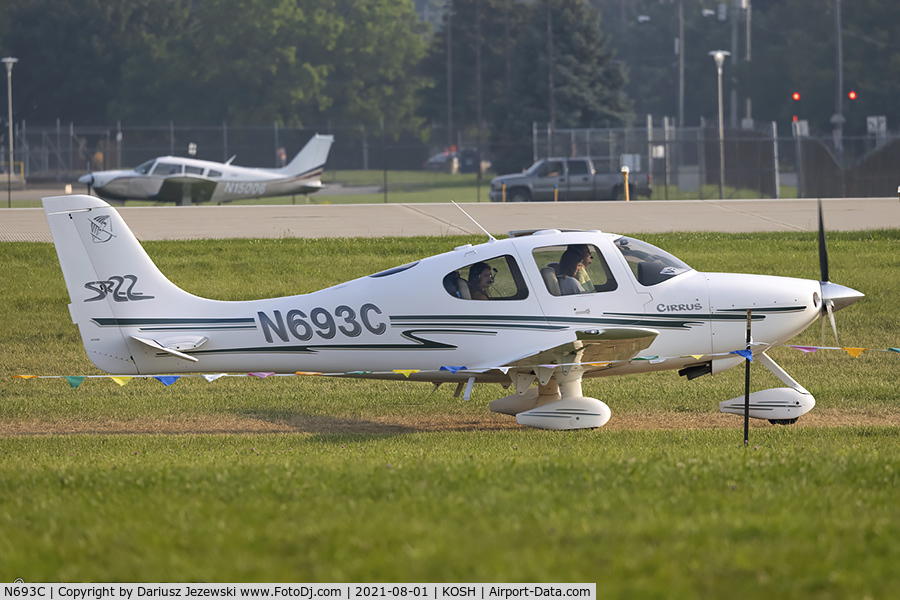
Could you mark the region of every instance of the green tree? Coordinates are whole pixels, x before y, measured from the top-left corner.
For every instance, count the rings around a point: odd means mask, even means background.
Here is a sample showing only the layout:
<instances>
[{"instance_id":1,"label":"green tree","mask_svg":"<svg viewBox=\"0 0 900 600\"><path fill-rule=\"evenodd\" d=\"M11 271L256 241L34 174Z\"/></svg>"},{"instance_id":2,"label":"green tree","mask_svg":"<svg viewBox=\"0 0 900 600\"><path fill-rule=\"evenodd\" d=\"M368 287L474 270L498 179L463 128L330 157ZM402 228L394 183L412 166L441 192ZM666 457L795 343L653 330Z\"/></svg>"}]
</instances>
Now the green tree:
<instances>
[{"instance_id":1,"label":"green tree","mask_svg":"<svg viewBox=\"0 0 900 600\"><path fill-rule=\"evenodd\" d=\"M344 22L329 9L324 0L306 0L301 8L296 0L204 0L176 30L164 35L145 32L144 54L132 57L125 65L122 88L111 108L111 118L140 122L150 120L158 122L173 121L215 125L224 121L235 124L248 124L278 121L284 124L297 124L314 117L330 103L325 91L325 80L329 72L328 53L333 50Z\"/></svg>"},{"instance_id":2,"label":"green tree","mask_svg":"<svg viewBox=\"0 0 900 600\"><path fill-rule=\"evenodd\" d=\"M122 65L133 55L143 53L144 36L137 33L161 34L172 29L186 16L191 0L122 0L115 2L100 0L7 0L0 4L0 20L3 24L0 46L4 56L11 55L20 59L14 73L15 119L43 123L51 122L57 119L85 124L106 124L108 103L122 87Z\"/></svg>"},{"instance_id":3,"label":"green tree","mask_svg":"<svg viewBox=\"0 0 900 600\"><path fill-rule=\"evenodd\" d=\"M480 50L481 78L482 125L489 129L494 116L506 110L514 99L511 89L512 81L512 63L523 38L520 33L528 10L511 0L454 0L448 4L449 13L445 13L442 27L433 38L428 54L421 62L420 71L433 81L433 85L423 90L422 114L435 130L441 132L435 142L456 144L458 131L468 141L472 141L477 134L478 90L477 54ZM448 131L448 84L452 90L452 131ZM448 15L449 19L450 55L450 79L448 83Z\"/></svg>"},{"instance_id":4,"label":"green tree","mask_svg":"<svg viewBox=\"0 0 900 600\"><path fill-rule=\"evenodd\" d=\"M600 14L584 0L548 0L528 6L527 25L523 34L530 43L520 45L513 68L512 96L515 100L503 114L495 115L496 128L492 140L497 169L503 171L516 170L530 163L532 122L546 123L551 120L549 70L553 68L553 103L556 128L595 127L620 127L630 124L632 117L631 105L623 91L626 81L625 72L621 63L615 61L600 28ZM551 26L549 42L552 46L552 63L548 43L548 22Z\"/></svg>"},{"instance_id":5,"label":"green tree","mask_svg":"<svg viewBox=\"0 0 900 600\"><path fill-rule=\"evenodd\" d=\"M410 0L337 0L333 9L342 20L342 25L333 44L329 49L329 65L323 91L330 105L324 114L331 122L344 126L358 127L372 134L379 132L382 125L395 136L401 130L418 131L423 123L418 115L419 93L428 83L428 79L419 73L417 67L426 52L425 34L428 28L417 17Z\"/></svg>"}]
</instances>

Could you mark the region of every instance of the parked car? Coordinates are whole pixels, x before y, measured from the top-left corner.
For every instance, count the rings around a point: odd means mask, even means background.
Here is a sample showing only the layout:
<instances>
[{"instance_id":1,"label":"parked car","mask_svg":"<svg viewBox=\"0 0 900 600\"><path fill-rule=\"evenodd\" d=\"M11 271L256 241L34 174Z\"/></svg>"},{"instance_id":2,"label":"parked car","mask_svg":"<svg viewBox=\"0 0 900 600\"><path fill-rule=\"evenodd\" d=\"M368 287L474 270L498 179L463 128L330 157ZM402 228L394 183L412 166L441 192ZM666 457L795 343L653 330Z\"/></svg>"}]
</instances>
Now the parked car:
<instances>
[{"instance_id":1,"label":"parked car","mask_svg":"<svg viewBox=\"0 0 900 600\"><path fill-rule=\"evenodd\" d=\"M609 163L618 161L605 160L597 164L587 157L551 158L539 160L522 173L501 175L492 179L490 194L491 201L525 202L530 201L621 200L625 198L624 178L619 168L613 168ZM652 198L652 182L649 174L631 173L628 182L629 196L636 199L640 195ZM601 164L606 168L598 168Z\"/></svg>"}]
</instances>

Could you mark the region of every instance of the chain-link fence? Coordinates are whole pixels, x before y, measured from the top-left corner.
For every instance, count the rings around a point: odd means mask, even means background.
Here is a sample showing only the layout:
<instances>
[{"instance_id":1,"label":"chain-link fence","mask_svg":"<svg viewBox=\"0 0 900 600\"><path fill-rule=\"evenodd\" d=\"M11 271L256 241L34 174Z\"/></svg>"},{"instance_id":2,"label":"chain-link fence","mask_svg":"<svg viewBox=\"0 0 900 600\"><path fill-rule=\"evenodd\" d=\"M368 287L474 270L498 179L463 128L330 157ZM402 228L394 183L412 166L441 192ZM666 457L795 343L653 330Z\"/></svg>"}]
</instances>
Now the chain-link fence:
<instances>
[{"instance_id":1,"label":"chain-link fence","mask_svg":"<svg viewBox=\"0 0 900 600\"><path fill-rule=\"evenodd\" d=\"M836 150L832 139L798 137L771 124L759 129L726 129L721 144L715 127L675 128L668 119L648 120L646 127L615 129L552 129L536 122L532 129L531 148L518 150L534 159L551 156L591 156L598 171L617 171L626 164L637 177L652 178L655 199L719 197L721 187L722 197L842 197L895 195L900 178L896 173L900 150L896 134L843 139L841 151ZM479 156L488 165L492 157L487 140L479 146L477 140L457 136L453 147L421 139L446 139L439 129L428 130L430 135L370 136L358 129L324 127L232 126L225 123L219 126L135 126L95 127L58 124L50 127L17 126L15 160L21 163L27 181L73 182L84 172L133 167L154 157L170 154L224 162L234 158L234 164L251 167L277 167L297 153L314 133L334 133L335 140L325 170L332 175L347 170L421 171L423 185L429 185L428 171L476 172ZM7 164L5 146L0 146L0 164Z\"/></svg>"}]
</instances>

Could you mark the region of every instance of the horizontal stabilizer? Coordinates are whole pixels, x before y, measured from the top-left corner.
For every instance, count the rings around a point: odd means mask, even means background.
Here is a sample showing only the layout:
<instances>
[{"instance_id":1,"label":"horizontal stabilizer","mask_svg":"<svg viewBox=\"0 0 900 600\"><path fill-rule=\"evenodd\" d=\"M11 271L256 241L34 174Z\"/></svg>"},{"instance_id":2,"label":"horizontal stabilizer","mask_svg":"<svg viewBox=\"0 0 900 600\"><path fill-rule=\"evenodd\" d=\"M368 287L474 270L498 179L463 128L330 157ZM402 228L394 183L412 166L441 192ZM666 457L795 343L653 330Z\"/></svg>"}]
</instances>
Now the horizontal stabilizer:
<instances>
[{"instance_id":1,"label":"horizontal stabilizer","mask_svg":"<svg viewBox=\"0 0 900 600\"><path fill-rule=\"evenodd\" d=\"M164 352L185 360L193 362L198 362L198 358L189 355L181 352L173 348L167 347L153 340L136 336L131 336L132 339L156 350Z\"/></svg>"}]
</instances>

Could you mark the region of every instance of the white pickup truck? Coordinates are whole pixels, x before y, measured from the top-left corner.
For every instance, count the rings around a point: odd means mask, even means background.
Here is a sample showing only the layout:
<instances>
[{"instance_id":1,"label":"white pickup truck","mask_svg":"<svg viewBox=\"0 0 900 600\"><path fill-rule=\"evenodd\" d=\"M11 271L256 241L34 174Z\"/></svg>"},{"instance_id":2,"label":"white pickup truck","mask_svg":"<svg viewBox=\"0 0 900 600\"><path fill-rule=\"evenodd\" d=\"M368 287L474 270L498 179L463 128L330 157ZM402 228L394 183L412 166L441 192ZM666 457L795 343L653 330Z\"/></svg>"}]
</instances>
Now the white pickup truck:
<instances>
[{"instance_id":1,"label":"white pickup truck","mask_svg":"<svg viewBox=\"0 0 900 600\"><path fill-rule=\"evenodd\" d=\"M504 202L604 200L621 200L625 198L623 173L617 168L599 172L592 160L586 157L576 158L549 158L539 160L522 173L497 176L491 180L490 199L494 202ZM628 177L629 197L636 200L639 194L648 198L653 195L650 175L631 172ZM603 165L608 165L608 161L604 161Z\"/></svg>"}]
</instances>

